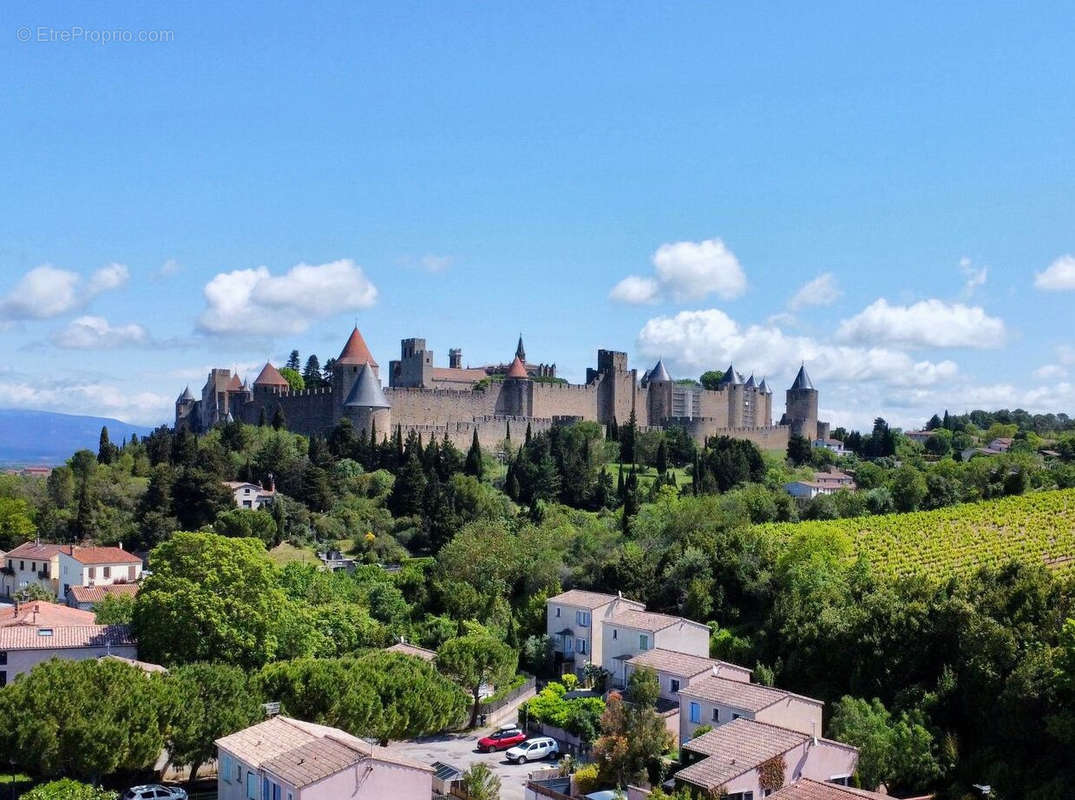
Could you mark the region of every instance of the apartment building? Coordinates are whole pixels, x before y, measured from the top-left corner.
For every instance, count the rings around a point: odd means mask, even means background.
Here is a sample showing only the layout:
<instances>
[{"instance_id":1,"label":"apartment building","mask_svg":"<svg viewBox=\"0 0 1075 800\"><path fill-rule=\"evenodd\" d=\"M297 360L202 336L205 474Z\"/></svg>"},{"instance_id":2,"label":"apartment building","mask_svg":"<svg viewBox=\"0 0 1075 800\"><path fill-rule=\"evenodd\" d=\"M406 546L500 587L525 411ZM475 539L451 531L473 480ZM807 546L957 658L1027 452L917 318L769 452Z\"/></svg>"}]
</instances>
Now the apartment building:
<instances>
[{"instance_id":1,"label":"apartment building","mask_svg":"<svg viewBox=\"0 0 1075 800\"><path fill-rule=\"evenodd\" d=\"M764 722L809 735L816 735L822 731L823 702L772 687L730 679L710 674L681 689L680 742L688 741L700 725L717 727L741 718Z\"/></svg>"},{"instance_id":2,"label":"apartment building","mask_svg":"<svg viewBox=\"0 0 1075 800\"><path fill-rule=\"evenodd\" d=\"M625 610L644 610L644 604L620 596L574 589L562 593L547 600L547 634L552 641L557 665L562 671L571 671L581 677L586 664L591 663L603 666L603 627L606 622Z\"/></svg>"}]
</instances>

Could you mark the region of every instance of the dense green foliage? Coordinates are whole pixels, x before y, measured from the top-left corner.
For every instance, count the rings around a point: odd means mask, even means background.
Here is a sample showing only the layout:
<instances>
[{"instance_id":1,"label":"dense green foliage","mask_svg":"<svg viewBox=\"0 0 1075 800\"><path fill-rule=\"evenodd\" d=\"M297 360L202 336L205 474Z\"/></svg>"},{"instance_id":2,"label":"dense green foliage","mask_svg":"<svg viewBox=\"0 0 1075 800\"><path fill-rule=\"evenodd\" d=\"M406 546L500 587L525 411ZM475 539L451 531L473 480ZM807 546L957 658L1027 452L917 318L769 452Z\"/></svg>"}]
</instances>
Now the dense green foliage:
<instances>
[{"instance_id":1,"label":"dense green foliage","mask_svg":"<svg viewBox=\"0 0 1075 800\"><path fill-rule=\"evenodd\" d=\"M118 793L69 779L62 779L41 785L21 795L21 800L114 800L118 799Z\"/></svg>"}]
</instances>

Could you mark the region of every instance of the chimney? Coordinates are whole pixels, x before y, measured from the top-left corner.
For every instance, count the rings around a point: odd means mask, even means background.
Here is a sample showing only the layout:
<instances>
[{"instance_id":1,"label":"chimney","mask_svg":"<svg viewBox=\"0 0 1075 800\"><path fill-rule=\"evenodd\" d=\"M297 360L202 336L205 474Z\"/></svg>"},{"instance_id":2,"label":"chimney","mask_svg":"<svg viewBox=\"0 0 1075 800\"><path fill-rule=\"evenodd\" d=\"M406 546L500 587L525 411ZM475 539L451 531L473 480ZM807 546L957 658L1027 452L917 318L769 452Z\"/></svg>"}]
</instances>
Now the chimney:
<instances>
[{"instance_id":1,"label":"chimney","mask_svg":"<svg viewBox=\"0 0 1075 800\"><path fill-rule=\"evenodd\" d=\"M118 544L118 548L121 550L125 549L124 548L123 543L121 540Z\"/></svg>"},{"instance_id":2,"label":"chimney","mask_svg":"<svg viewBox=\"0 0 1075 800\"><path fill-rule=\"evenodd\" d=\"M718 677L718 667L714 664L711 669L712 675L714 677Z\"/></svg>"}]
</instances>

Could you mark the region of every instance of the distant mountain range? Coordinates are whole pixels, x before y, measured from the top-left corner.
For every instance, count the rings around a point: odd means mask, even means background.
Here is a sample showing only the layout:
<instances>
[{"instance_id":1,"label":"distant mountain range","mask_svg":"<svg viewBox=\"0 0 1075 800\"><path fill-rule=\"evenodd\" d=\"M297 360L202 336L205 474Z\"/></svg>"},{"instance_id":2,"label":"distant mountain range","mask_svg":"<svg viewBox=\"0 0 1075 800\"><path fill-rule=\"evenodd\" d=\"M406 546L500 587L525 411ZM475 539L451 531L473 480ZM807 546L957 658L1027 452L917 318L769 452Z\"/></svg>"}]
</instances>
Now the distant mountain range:
<instances>
[{"instance_id":1,"label":"distant mountain range","mask_svg":"<svg viewBox=\"0 0 1075 800\"><path fill-rule=\"evenodd\" d=\"M88 449L97 452L101 427L107 425L111 441L119 444L132 434L145 435L151 432L151 428L133 425L114 419L39 411L0 409L0 466L61 465L78 449Z\"/></svg>"}]
</instances>

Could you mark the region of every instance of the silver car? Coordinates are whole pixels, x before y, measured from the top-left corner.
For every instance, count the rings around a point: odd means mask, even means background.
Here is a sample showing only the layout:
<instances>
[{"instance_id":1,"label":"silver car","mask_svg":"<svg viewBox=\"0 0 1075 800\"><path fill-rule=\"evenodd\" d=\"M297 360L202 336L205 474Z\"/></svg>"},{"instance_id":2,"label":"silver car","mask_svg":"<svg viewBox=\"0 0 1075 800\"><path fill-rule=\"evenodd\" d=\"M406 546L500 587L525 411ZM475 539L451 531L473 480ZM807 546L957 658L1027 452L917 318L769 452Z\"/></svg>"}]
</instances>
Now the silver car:
<instances>
[{"instance_id":1,"label":"silver car","mask_svg":"<svg viewBox=\"0 0 1075 800\"><path fill-rule=\"evenodd\" d=\"M524 764L530 761L539 760L556 756L559 751L557 742L549 737L540 737L530 739L506 751L506 757L509 762Z\"/></svg>"},{"instance_id":2,"label":"silver car","mask_svg":"<svg viewBox=\"0 0 1075 800\"><path fill-rule=\"evenodd\" d=\"M143 785L131 787L123 796L123 800L188 800L188 794L184 789L177 787L169 787L157 784Z\"/></svg>"}]
</instances>

